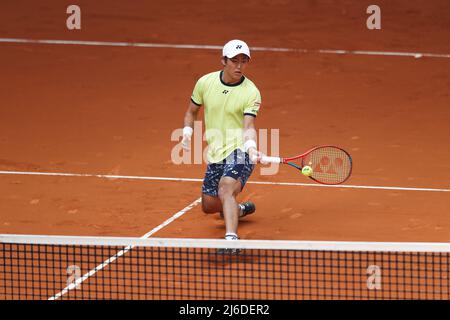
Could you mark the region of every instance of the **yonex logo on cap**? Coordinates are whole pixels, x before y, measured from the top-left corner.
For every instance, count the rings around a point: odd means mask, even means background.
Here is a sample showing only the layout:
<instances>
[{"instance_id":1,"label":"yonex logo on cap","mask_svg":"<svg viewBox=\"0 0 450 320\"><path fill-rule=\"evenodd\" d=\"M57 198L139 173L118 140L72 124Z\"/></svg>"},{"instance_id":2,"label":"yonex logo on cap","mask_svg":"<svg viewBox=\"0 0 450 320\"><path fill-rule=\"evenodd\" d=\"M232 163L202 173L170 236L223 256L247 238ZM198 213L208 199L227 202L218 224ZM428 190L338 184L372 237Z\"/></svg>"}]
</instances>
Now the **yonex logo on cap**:
<instances>
[{"instance_id":1,"label":"yonex logo on cap","mask_svg":"<svg viewBox=\"0 0 450 320\"><path fill-rule=\"evenodd\" d=\"M232 40L225 44L223 48L223 52L222 52L224 57L232 58L239 54L243 54L249 57L250 59L250 51L248 46L244 41L240 40Z\"/></svg>"}]
</instances>

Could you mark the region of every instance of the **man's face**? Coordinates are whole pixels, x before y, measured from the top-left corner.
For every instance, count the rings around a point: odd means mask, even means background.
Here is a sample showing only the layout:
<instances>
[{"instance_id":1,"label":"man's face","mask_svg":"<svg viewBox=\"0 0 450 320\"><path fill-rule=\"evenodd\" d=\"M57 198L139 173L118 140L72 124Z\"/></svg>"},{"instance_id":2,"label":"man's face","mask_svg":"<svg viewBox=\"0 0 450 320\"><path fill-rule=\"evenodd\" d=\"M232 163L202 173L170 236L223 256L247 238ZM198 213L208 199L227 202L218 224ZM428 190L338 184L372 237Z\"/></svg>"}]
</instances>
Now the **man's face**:
<instances>
[{"instance_id":1,"label":"man's face","mask_svg":"<svg viewBox=\"0 0 450 320\"><path fill-rule=\"evenodd\" d=\"M226 62L224 68L224 72L226 72L228 76L229 77L234 81L232 82L239 81L244 74L246 68L248 64L250 59L244 54L240 54L236 56L235 57L226 59Z\"/></svg>"}]
</instances>

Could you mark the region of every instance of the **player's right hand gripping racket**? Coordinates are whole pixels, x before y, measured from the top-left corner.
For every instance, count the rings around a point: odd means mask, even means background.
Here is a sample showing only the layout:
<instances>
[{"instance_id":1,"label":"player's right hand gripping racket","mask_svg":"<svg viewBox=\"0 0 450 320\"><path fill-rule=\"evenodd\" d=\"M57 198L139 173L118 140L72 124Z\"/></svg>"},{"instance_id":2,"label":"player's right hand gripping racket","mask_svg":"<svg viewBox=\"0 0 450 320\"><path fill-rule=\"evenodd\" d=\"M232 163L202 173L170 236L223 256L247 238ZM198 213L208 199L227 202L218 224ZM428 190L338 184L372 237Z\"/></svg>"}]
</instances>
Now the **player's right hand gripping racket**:
<instances>
[{"instance_id":1,"label":"player's right hand gripping racket","mask_svg":"<svg viewBox=\"0 0 450 320\"><path fill-rule=\"evenodd\" d=\"M339 147L333 146L319 146L311 149L303 154L288 158L263 156L261 160L262 163L280 163L287 164L301 171L306 166L311 167L312 171L309 175L310 178L318 183L330 185L340 184L346 181L350 177L352 170L352 159L349 153ZM297 160L298 164L293 162Z\"/></svg>"}]
</instances>

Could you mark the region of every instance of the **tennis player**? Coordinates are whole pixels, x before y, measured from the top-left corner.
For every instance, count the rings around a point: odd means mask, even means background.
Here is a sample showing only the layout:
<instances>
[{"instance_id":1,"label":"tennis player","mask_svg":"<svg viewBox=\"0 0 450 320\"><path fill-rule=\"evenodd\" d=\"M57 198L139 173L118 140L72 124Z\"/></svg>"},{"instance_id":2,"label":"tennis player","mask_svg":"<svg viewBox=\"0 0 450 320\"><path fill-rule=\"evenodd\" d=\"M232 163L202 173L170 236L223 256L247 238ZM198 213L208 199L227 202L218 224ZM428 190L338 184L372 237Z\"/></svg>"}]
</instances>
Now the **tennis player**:
<instances>
[{"instance_id":1,"label":"tennis player","mask_svg":"<svg viewBox=\"0 0 450 320\"><path fill-rule=\"evenodd\" d=\"M260 92L252 81L244 76L245 71L250 61L250 51L248 46L243 40L231 40L223 46L221 62L223 66L222 70L206 74L197 81L184 120L183 138L182 142L184 150L189 150L194 122L201 107L204 107L206 138L208 145L207 159L208 163L202 187L202 208L205 213L220 213L224 218L226 227L225 240L239 240L237 233L239 219L253 213L255 209L255 204L251 202L238 203L235 198L243 189L254 168L256 162L261 161L262 153L257 150L255 120L260 108L261 100Z\"/></svg>"}]
</instances>

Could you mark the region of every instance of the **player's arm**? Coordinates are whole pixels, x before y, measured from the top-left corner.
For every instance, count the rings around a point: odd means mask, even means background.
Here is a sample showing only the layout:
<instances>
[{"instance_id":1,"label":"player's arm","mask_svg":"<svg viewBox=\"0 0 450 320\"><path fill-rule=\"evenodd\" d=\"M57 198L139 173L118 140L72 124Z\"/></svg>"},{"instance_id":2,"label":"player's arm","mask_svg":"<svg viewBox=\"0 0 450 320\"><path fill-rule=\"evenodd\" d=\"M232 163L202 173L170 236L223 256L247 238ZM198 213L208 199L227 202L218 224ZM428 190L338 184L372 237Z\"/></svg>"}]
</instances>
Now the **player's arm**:
<instances>
[{"instance_id":1,"label":"player's arm","mask_svg":"<svg viewBox=\"0 0 450 320\"><path fill-rule=\"evenodd\" d=\"M193 101L190 101L189 105L184 117L184 121L183 136L182 143L183 147L186 151L190 149L190 142L193 131L194 123L195 119L196 120L200 106L196 105Z\"/></svg>"},{"instance_id":2,"label":"player's arm","mask_svg":"<svg viewBox=\"0 0 450 320\"><path fill-rule=\"evenodd\" d=\"M244 122L243 135L244 147L245 151L249 154L250 159L254 162L260 161L262 156L261 152L258 151L256 142L257 140L257 133L255 127L255 117L251 115L244 115Z\"/></svg>"}]
</instances>

